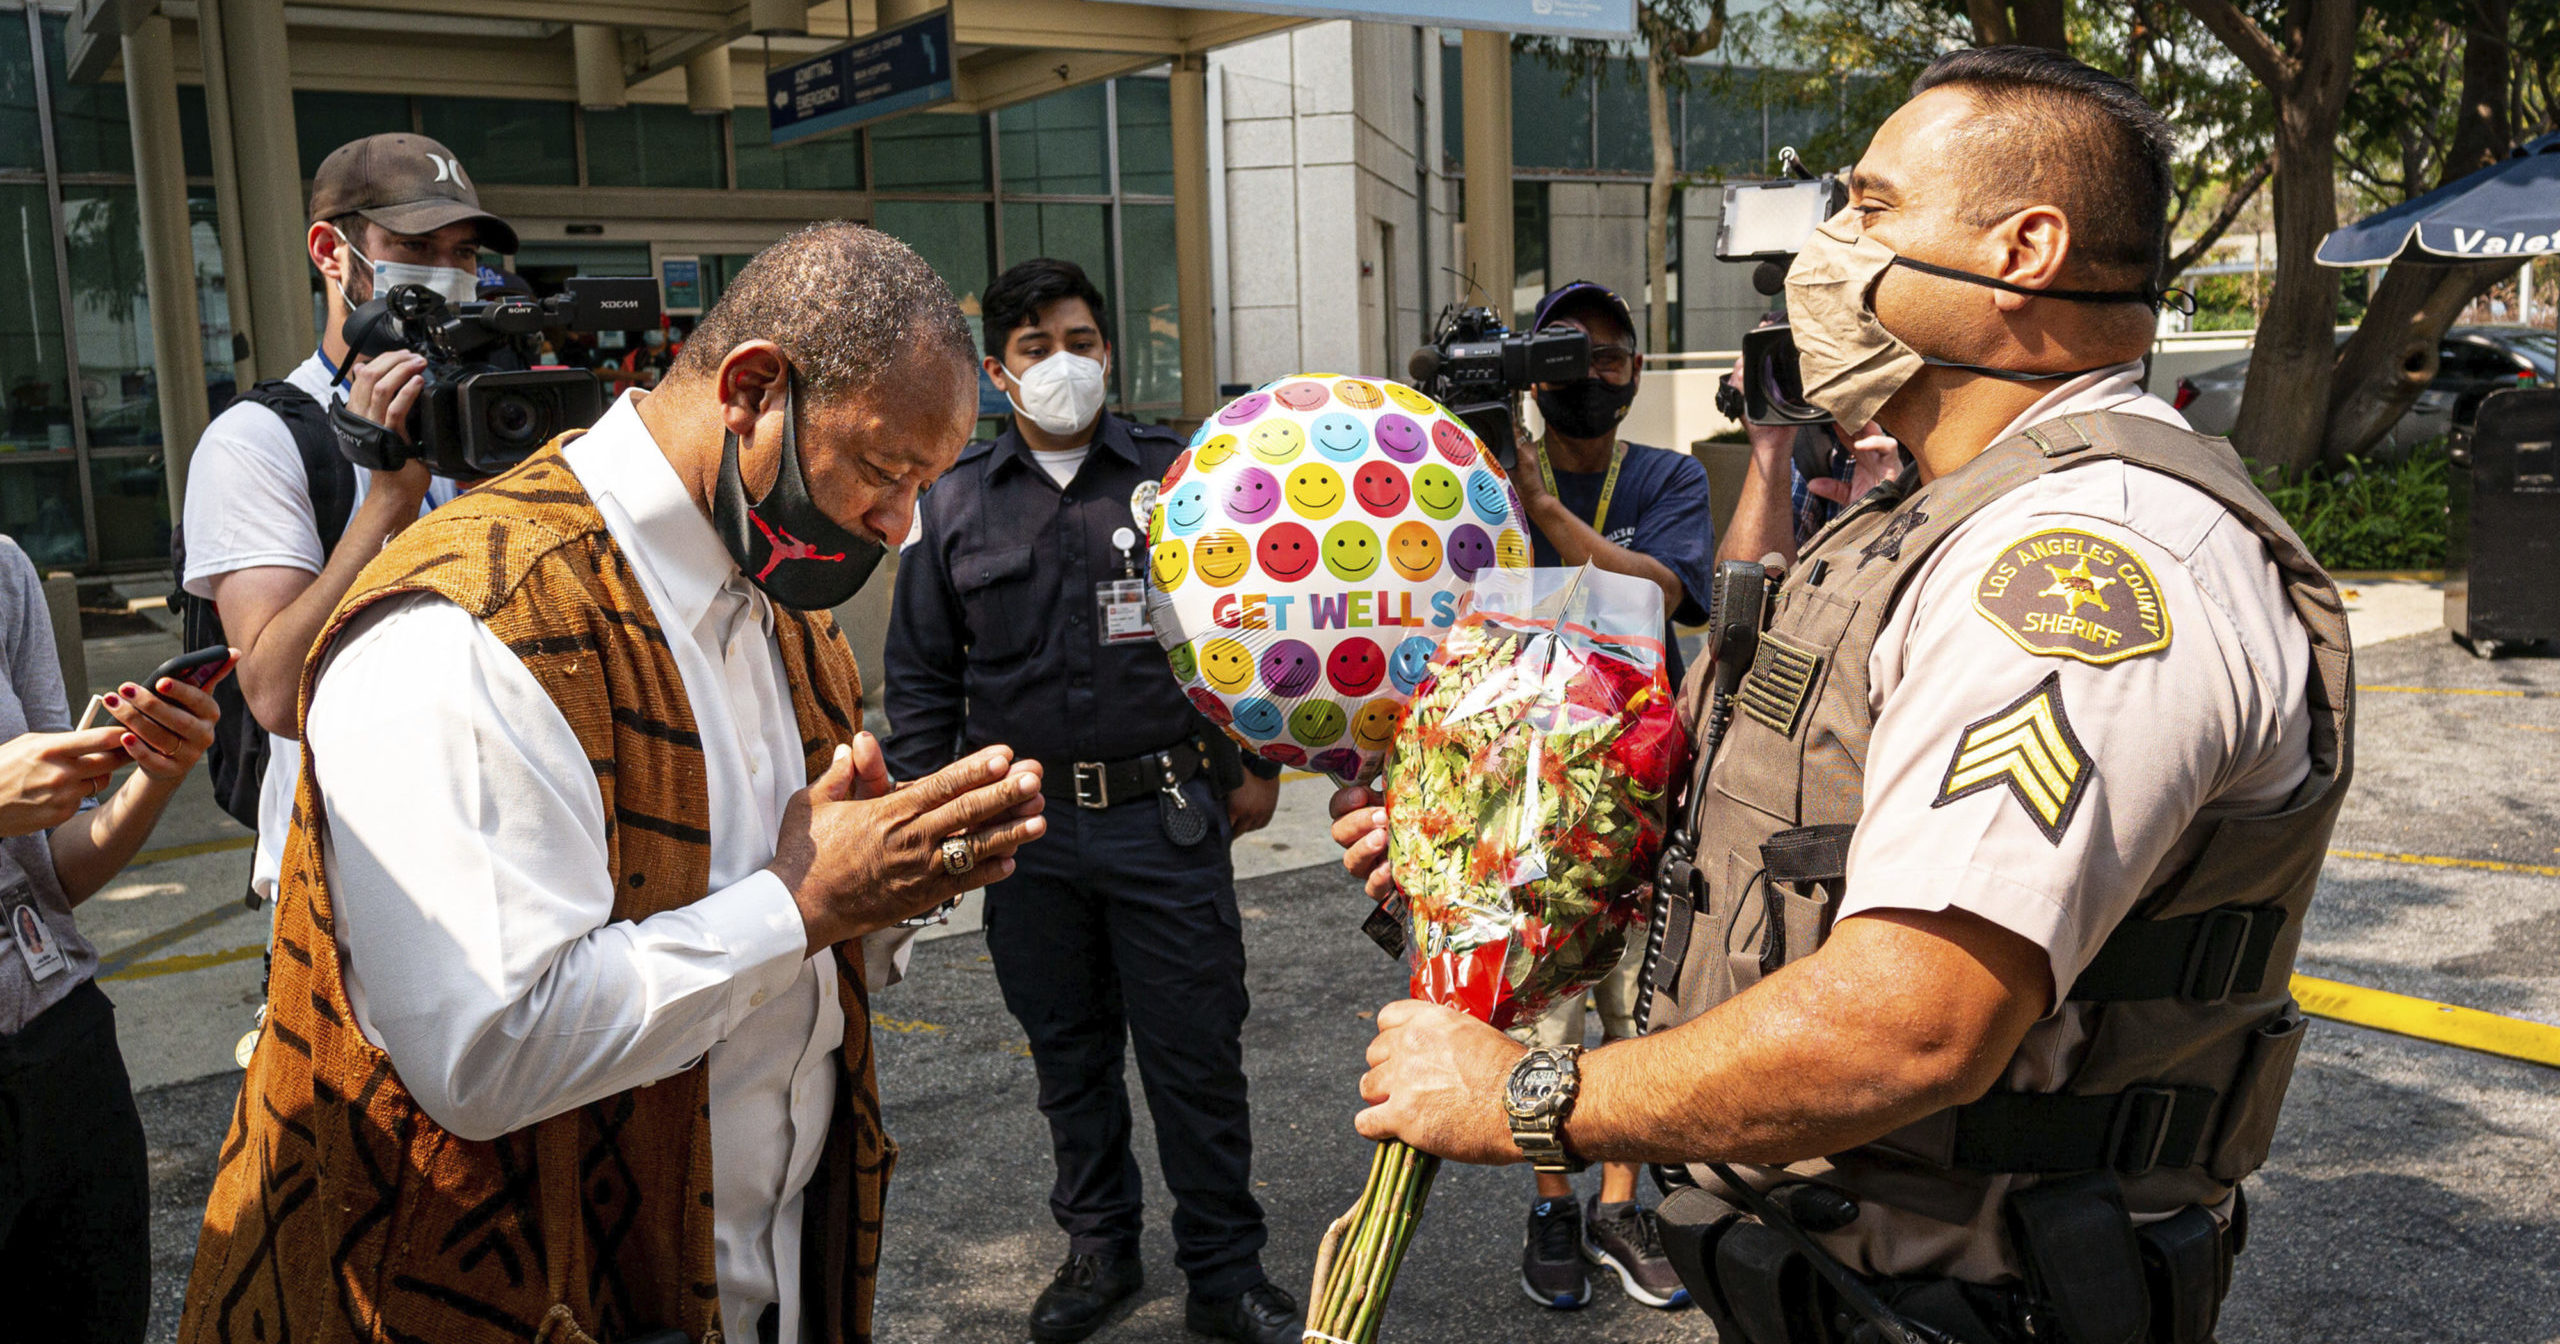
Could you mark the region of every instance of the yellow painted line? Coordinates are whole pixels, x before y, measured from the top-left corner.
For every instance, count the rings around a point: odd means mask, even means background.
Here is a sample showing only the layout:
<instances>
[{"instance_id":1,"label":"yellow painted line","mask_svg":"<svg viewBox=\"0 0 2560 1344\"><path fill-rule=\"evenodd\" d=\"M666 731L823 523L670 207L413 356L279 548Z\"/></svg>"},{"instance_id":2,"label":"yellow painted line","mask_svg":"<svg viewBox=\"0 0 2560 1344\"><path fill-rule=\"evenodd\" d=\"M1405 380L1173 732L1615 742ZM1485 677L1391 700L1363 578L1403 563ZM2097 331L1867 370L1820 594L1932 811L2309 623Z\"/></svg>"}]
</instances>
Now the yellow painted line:
<instances>
[{"instance_id":1,"label":"yellow painted line","mask_svg":"<svg viewBox=\"0 0 2560 1344\"><path fill-rule=\"evenodd\" d=\"M2305 1012L2312 1015L2396 1034L2560 1068L2560 1027L2298 974L2294 975L2290 986Z\"/></svg>"},{"instance_id":2,"label":"yellow painted line","mask_svg":"<svg viewBox=\"0 0 2560 1344\"><path fill-rule=\"evenodd\" d=\"M135 856L127 868L208 854L252 849L257 841L255 836L243 835L143 851Z\"/></svg>"},{"instance_id":3,"label":"yellow painted line","mask_svg":"<svg viewBox=\"0 0 2560 1344\"><path fill-rule=\"evenodd\" d=\"M192 971L257 958L265 952L265 945L261 943L206 953L184 954L133 964L97 978L103 981L129 980Z\"/></svg>"},{"instance_id":4,"label":"yellow painted line","mask_svg":"<svg viewBox=\"0 0 2560 1344\"><path fill-rule=\"evenodd\" d=\"M2356 688L2359 693L2397 693L2533 699L2560 698L2560 691L2531 689L2409 686L2389 685L2360 685Z\"/></svg>"},{"instance_id":5,"label":"yellow painted line","mask_svg":"<svg viewBox=\"0 0 2560 1344\"><path fill-rule=\"evenodd\" d=\"M2330 849L2329 858L2371 861L2554 877L2560 877L2560 866L2526 864L2492 860L2400 853Z\"/></svg>"},{"instance_id":6,"label":"yellow painted line","mask_svg":"<svg viewBox=\"0 0 2560 1344\"><path fill-rule=\"evenodd\" d=\"M943 1029L941 1025L921 1020L900 1019L874 1013L870 1018L872 1025L884 1030L904 1034L939 1032Z\"/></svg>"}]
</instances>

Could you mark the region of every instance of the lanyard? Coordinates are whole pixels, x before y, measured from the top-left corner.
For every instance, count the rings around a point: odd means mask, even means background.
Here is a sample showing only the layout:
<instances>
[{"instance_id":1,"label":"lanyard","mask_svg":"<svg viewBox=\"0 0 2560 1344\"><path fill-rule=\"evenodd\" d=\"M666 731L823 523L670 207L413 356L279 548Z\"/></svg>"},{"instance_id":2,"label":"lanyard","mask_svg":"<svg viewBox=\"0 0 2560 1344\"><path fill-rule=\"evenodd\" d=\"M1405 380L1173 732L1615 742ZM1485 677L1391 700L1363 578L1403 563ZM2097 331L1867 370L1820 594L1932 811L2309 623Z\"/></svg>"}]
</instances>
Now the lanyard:
<instances>
[{"instance_id":1,"label":"lanyard","mask_svg":"<svg viewBox=\"0 0 2560 1344\"><path fill-rule=\"evenodd\" d=\"M1615 445L1591 524L1594 531L1606 539L1605 521L1623 463L1627 455L1627 445L1622 441ZM1537 457L1543 484L1548 494L1558 496L1556 478L1543 443Z\"/></svg>"}]
</instances>

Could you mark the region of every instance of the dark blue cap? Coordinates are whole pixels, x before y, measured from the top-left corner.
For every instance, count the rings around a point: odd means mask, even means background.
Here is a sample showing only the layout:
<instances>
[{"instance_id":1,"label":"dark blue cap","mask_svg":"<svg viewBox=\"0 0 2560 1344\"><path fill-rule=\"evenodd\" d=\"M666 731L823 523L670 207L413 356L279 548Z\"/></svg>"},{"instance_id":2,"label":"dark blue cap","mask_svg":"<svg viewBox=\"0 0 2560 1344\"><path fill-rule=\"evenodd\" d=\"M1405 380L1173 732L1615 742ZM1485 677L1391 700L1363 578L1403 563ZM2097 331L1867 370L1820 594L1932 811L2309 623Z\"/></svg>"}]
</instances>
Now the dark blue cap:
<instances>
[{"instance_id":1,"label":"dark blue cap","mask_svg":"<svg viewBox=\"0 0 2560 1344\"><path fill-rule=\"evenodd\" d=\"M1559 311L1596 305L1604 307L1622 323L1632 336L1640 334L1627 303L1612 290L1593 282L1578 279L1566 283L1545 295L1535 308L1531 325L1533 329L1546 327Z\"/></svg>"}]
</instances>

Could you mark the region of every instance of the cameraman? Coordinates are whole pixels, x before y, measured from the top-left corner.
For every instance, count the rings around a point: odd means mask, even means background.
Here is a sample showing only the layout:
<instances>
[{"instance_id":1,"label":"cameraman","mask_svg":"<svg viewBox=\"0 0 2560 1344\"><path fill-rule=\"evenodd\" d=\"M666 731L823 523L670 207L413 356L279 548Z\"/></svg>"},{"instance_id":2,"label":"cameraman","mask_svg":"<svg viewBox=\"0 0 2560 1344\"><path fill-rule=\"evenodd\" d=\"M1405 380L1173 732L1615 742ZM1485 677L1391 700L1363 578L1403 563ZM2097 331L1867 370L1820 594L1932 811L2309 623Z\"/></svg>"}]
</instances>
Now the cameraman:
<instances>
[{"instance_id":1,"label":"cameraman","mask_svg":"<svg viewBox=\"0 0 2560 1344\"><path fill-rule=\"evenodd\" d=\"M1744 424L1753 453L1750 467L1717 551L1717 561L1756 560L1775 553L1791 566L1800 545L1848 505L1901 470L1900 445L1870 421L1853 440L1831 423L1802 426ZM1744 369L1739 355L1725 382L1739 394ZM1762 327L1784 320L1782 309L1763 318ZM1808 476L1804 463L1818 463L1822 469Z\"/></svg>"},{"instance_id":2,"label":"cameraman","mask_svg":"<svg viewBox=\"0 0 2560 1344\"><path fill-rule=\"evenodd\" d=\"M359 361L351 370L341 328L349 311L395 284L424 284L455 304L477 299L480 251L514 252L517 236L505 222L483 211L461 164L442 144L423 136L391 132L352 142L329 154L314 177L305 250L321 278L326 317L315 352L284 379L257 384L210 424L192 456L178 552L184 597L210 603L219 629L187 630L189 647L220 640L243 652L234 680L247 712L224 723L212 757L213 777L224 808L259 831L250 892L262 902L274 896L299 768L295 706L305 658L323 624L365 564L403 527L454 496L458 487L415 462L394 473L357 470L340 452L326 415L338 401L377 424L403 426L421 390L425 359L408 351ZM191 627L212 625L199 607L182 613Z\"/></svg>"},{"instance_id":3,"label":"cameraman","mask_svg":"<svg viewBox=\"0 0 2560 1344\"><path fill-rule=\"evenodd\" d=\"M1583 331L1591 343L1591 376L1571 382L1539 385L1533 395L1546 431L1539 442L1522 439L1512 479L1531 523L1535 565L1589 565L1651 581L1663 589L1670 685L1680 684L1681 660L1670 622L1704 623L1714 544L1708 480L1701 464L1687 454L1619 441L1615 432L1639 390L1642 365L1626 303L1605 287L1577 279L1544 296L1531 329L1560 325ZM1585 1259L1614 1271L1630 1298L1654 1307L1677 1306L1686 1298L1663 1252L1653 1212L1637 1203L1637 1164L1609 1163L1589 1209L1577 1203L1570 1178L1540 1173L1523 1248L1521 1286L1533 1300L1554 1309L1575 1309L1591 1299ZM1639 938L1616 970L1593 989L1608 1042L1635 1036L1635 990L1642 959ZM1585 997L1576 994L1516 1036L1549 1047L1583 1043Z\"/></svg>"}]
</instances>

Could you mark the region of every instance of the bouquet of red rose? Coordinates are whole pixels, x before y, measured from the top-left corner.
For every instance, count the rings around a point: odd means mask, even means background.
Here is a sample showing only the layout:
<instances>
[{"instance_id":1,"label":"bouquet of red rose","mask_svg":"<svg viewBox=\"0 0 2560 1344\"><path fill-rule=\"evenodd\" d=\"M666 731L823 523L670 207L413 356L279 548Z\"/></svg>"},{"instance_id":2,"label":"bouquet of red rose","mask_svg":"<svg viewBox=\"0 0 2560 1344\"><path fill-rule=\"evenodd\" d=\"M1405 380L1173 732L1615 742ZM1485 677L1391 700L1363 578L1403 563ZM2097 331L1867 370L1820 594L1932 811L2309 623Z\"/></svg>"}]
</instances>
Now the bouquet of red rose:
<instances>
[{"instance_id":1,"label":"bouquet of red rose","mask_svg":"<svg viewBox=\"0 0 2560 1344\"><path fill-rule=\"evenodd\" d=\"M1586 567L1486 573L1403 714L1384 770L1390 869L1407 914L1413 994L1505 1028L1536 1020L1556 1001L1584 991L1617 965L1644 910L1686 744L1664 662L1660 590L1650 582ZM1438 1160L1391 1141L1380 1145L1359 1204L1335 1224L1320 1247L1306 1340L1369 1344Z\"/></svg>"}]
</instances>

